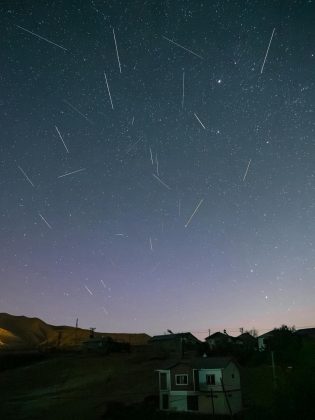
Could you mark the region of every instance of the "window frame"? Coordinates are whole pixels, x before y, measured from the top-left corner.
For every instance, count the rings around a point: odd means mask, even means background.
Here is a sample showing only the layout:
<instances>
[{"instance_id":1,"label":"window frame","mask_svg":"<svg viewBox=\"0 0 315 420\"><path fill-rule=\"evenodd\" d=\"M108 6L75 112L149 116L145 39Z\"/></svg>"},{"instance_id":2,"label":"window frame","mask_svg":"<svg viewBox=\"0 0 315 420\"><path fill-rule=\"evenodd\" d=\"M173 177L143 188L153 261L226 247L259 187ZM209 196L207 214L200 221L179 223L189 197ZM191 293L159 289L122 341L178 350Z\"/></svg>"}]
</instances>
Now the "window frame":
<instances>
[{"instance_id":1,"label":"window frame","mask_svg":"<svg viewBox=\"0 0 315 420\"><path fill-rule=\"evenodd\" d=\"M178 386L187 386L188 384L188 376L190 375L186 374L175 374L175 385ZM178 383L178 378L180 377L185 377L187 382L185 383Z\"/></svg>"},{"instance_id":2,"label":"window frame","mask_svg":"<svg viewBox=\"0 0 315 420\"><path fill-rule=\"evenodd\" d=\"M209 386L216 385L216 378L215 374L206 374L206 385ZM209 378L209 382L208 380Z\"/></svg>"}]
</instances>

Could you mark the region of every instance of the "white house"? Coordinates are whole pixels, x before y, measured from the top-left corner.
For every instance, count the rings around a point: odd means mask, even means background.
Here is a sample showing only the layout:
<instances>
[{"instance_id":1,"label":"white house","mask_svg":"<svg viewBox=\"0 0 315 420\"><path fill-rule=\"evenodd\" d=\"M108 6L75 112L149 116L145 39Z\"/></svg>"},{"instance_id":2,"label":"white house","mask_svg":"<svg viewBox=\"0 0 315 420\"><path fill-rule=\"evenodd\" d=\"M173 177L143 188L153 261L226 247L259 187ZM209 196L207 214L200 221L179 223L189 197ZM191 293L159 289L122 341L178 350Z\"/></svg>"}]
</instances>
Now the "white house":
<instances>
[{"instance_id":1,"label":"white house","mask_svg":"<svg viewBox=\"0 0 315 420\"><path fill-rule=\"evenodd\" d=\"M202 358L173 362L158 370L159 379L160 410L177 411L232 415L242 410L242 401L239 366L233 359L225 357L217 357L213 358Z\"/></svg>"}]
</instances>

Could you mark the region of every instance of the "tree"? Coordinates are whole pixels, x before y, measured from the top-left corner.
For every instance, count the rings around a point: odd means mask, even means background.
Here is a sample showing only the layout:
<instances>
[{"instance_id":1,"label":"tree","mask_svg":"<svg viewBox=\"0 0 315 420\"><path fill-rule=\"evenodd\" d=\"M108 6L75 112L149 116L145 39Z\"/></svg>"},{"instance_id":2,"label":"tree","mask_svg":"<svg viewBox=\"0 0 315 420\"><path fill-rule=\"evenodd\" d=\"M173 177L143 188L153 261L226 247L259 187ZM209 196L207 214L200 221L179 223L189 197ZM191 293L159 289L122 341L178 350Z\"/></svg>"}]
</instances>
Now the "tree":
<instances>
[{"instance_id":1,"label":"tree","mask_svg":"<svg viewBox=\"0 0 315 420\"><path fill-rule=\"evenodd\" d=\"M290 327L283 325L279 328L275 328L272 335L266 341L266 349L275 352L276 362L278 364L285 364L285 365L294 363L297 359L299 351L301 347L301 341L300 337L295 334L295 327Z\"/></svg>"}]
</instances>

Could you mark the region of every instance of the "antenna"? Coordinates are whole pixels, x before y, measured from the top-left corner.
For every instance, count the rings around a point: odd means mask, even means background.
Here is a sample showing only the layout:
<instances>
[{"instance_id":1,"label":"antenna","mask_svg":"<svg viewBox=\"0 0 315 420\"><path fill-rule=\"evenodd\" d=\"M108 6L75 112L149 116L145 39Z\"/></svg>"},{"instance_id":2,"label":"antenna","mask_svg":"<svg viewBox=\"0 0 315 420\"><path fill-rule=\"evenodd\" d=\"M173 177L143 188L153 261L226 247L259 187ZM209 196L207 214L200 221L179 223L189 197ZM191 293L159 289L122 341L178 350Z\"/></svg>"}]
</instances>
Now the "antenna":
<instances>
[{"instance_id":1,"label":"antenna","mask_svg":"<svg viewBox=\"0 0 315 420\"><path fill-rule=\"evenodd\" d=\"M77 332L78 328L78 318L76 318L75 333L75 345L77 345L77 334L78 330Z\"/></svg>"}]
</instances>

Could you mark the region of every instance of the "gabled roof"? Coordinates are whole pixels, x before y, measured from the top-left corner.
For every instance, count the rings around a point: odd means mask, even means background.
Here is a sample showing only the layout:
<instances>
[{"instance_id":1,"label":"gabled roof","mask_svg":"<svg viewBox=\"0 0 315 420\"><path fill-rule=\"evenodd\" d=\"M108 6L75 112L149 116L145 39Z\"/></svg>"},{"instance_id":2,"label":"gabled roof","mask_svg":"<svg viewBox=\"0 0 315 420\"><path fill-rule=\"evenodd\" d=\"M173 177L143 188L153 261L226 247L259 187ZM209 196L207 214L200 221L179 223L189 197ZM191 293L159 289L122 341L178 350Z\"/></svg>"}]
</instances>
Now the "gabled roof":
<instances>
[{"instance_id":1,"label":"gabled roof","mask_svg":"<svg viewBox=\"0 0 315 420\"><path fill-rule=\"evenodd\" d=\"M200 340L199 340L189 332L185 332L187 333L179 333L171 334L157 335L150 338L149 342L163 342L173 340L178 340L182 338L187 338L192 339L197 342L200 342Z\"/></svg>"},{"instance_id":2,"label":"gabled roof","mask_svg":"<svg viewBox=\"0 0 315 420\"><path fill-rule=\"evenodd\" d=\"M274 335L274 330L270 330L272 331L269 331L257 337L258 338L265 338L270 337Z\"/></svg>"},{"instance_id":3,"label":"gabled roof","mask_svg":"<svg viewBox=\"0 0 315 420\"><path fill-rule=\"evenodd\" d=\"M212 334L205 338L205 340L209 339L222 338L229 338L233 339L234 338L225 333L220 332L216 332Z\"/></svg>"},{"instance_id":4,"label":"gabled roof","mask_svg":"<svg viewBox=\"0 0 315 420\"><path fill-rule=\"evenodd\" d=\"M236 337L236 339L240 340L249 341L247 340L256 341L256 338L249 333L247 332L244 333Z\"/></svg>"},{"instance_id":5,"label":"gabled roof","mask_svg":"<svg viewBox=\"0 0 315 420\"><path fill-rule=\"evenodd\" d=\"M195 358L187 360L184 359L180 360L170 360L163 365L157 370L169 370L179 365L186 365L194 369L224 369L228 364L232 362L238 365L231 357L210 357L208 358Z\"/></svg>"}]
</instances>

